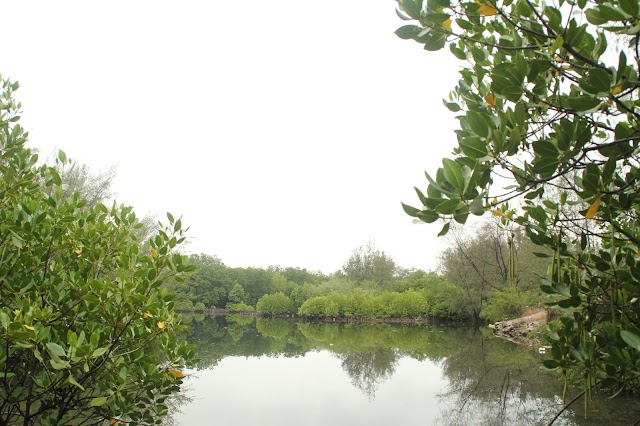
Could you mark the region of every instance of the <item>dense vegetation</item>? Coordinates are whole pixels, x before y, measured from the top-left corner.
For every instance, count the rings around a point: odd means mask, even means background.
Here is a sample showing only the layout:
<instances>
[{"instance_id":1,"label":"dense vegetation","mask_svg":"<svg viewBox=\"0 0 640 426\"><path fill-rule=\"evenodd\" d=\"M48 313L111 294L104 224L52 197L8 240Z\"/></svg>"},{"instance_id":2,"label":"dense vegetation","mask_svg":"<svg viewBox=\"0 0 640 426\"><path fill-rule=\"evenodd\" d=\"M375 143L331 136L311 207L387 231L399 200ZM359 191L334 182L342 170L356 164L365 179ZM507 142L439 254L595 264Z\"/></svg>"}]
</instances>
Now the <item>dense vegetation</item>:
<instances>
[{"instance_id":1,"label":"dense vegetation","mask_svg":"<svg viewBox=\"0 0 640 426\"><path fill-rule=\"evenodd\" d=\"M397 266L392 258L369 243L355 249L341 270L329 275L298 268L229 268L217 257L202 254L189 256L189 261L196 269L182 282L167 281L165 286L176 294L176 308L185 311L196 311L223 309L234 312L256 312L267 315L298 315L314 318L381 319L420 319L429 318L501 320L519 315L525 308L539 305L537 282L546 273L546 264L532 254L533 246L524 239L517 241L516 247L510 248L502 231L492 222L483 225L472 235L457 234L453 248L444 252L441 261L441 273L407 270ZM508 268L514 269L514 280L508 282L504 277Z\"/></svg>"},{"instance_id":2,"label":"dense vegetation","mask_svg":"<svg viewBox=\"0 0 640 426\"><path fill-rule=\"evenodd\" d=\"M400 17L408 22L396 31L400 37L415 40L427 50L440 50L446 46L461 62L460 81L444 105L457 114L460 125L452 158L445 158L435 174L427 174L428 184L425 191L417 190L421 207L404 206L407 214L427 223L445 220L441 234L446 234L452 222L465 223L469 214L480 215L490 212L501 219L505 229L522 232L550 259L551 271L541 289L555 300L551 304L564 312L560 327L551 335L552 351L544 366L566 373L575 369L583 378L587 394L594 384L620 389L640 389L640 229L638 219L640 180L640 110L638 69L640 58L640 3L636 0L572 0L546 1L526 0L458 2L447 0L398 0Z\"/></svg>"},{"instance_id":3,"label":"dense vegetation","mask_svg":"<svg viewBox=\"0 0 640 426\"><path fill-rule=\"evenodd\" d=\"M191 255L187 261L175 251L184 238L181 221L168 215L169 223L154 230L139 221L129 206L104 206L105 186L84 180L61 151L54 165L38 165L37 155L25 146L28 137L18 122L18 106L12 96L18 85L3 79L0 100L0 331L0 424L97 424L103 422L157 423L166 410L164 400L180 386L184 364L191 358L191 349L176 339L173 292L177 309L193 311L221 308L236 312L256 311L268 315L301 315L317 318L417 318L436 317L496 320L517 315L527 306L545 303L565 313L549 336L553 349L543 365L564 373L576 369L583 378L587 393L596 383L619 390L640 388L640 238L637 213L640 202L640 109L638 67L640 59L640 7L637 0L559 0L558 4L532 0L453 2L449 0L398 0L400 17L408 22L396 34L419 43L427 50L449 49L462 63L461 80L444 105L459 116L458 146L429 179L425 190L416 189L420 207L403 206L408 214L423 222L445 221L441 233L451 235L451 246L442 254L439 273L402 270L390 257L369 244L356 249L341 270L329 276L299 268L229 268L213 255ZM473 234L454 229L452 223L465 224L470 214L481 216L490 211L498 223L486 222ZM86 188L86 193L73 191L74 185ZM176 276L192 269L184 281Z\"/></svg>"},{"instance_id":4,"label":"dense vegetation","mask_svg":"<svg viewBox=\"0 0 640 426\"><path fill-rule=\"evenodd\" d=\"M130 207L115 205L109 208L100 202L103 187L86 185L86 181L63 181L61 176L68 176L71 164L61 151L54 166L38 165L38 156L26 147L27 135L18 122L20 105L12 98L18 84L2 78L0 102L0 425L50 425L123 423L158 424L167 410L165 399L179 388L183 377L181 370L192 357L192 349L175 337L176 319L168 292L159 289L162 281L189 270L183 258L174 251L184 238L180 220L169 217L169 225L161 227L146 243L142 238L144 228ZM69 188L81 186L86 196Z\"/></svg>"}]
</instances>

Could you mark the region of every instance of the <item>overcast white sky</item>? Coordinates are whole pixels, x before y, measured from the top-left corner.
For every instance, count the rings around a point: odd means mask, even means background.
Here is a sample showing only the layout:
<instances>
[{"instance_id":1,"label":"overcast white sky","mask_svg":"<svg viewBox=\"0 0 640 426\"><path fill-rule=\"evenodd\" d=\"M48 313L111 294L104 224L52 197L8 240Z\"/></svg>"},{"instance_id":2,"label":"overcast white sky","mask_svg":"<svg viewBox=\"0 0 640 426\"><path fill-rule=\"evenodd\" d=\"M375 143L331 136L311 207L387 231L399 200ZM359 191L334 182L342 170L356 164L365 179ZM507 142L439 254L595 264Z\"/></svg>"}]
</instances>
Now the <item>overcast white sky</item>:
<instances>
[{"instance_id":1,"label":"overcast white sky","mask_svg":"<svg viewBox=\"0 0 640 426\"><path fill-rule=\"evenodd\" d=\"M429 53L413 42L398 39L393 32L404 23L396 16L394 0L363 0L127 1L14 1L3 3L1 74L22 83L16 97L23 103L23 124L30 132L30 143L46 156L58 148L98 172L116 164L119 172L113 185L118 201L134 206L139 214L154 214L163 219L168 210L191 227L189 251L218 255L228 266L297 266L329 273L340 269L355 247L370 240L405 267L433 269L444 242L436 238L441 225L414 225L399 203L418 204L412 186L425 187L424 170L434 172L454 145L455 118L441 103L457 81L457 61L447 52Z\"/></svg>"}]
</instances>

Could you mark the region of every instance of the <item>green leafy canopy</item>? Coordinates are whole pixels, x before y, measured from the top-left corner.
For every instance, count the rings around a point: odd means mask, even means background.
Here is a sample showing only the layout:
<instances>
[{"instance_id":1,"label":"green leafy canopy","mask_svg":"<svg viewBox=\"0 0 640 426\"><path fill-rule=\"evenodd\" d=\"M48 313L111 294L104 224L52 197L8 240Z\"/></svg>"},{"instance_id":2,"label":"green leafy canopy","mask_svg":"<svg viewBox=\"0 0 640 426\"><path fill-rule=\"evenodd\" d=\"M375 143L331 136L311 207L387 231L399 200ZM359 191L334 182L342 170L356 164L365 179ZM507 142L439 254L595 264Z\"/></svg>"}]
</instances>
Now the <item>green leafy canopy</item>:
<instances>
[{"instance_id":1,"label":"green leafy canopy","mask_svg":"<svg viewBox=\"0 0 640 426\"><path fill-rule=\"evenodd\" d=\"M444 105L459 116L456 149L435 174L429 173L426 191L417 190L420 206L402 205L407 214L425 222L444 220L443 236L452 220L463 223L468 213L481 215L490 210L505 223L523 227L530 239L555 254L550 259L550 273L541 289L549 295L551 305L565 312L561 329L555 335L551 359L544 364L565 372L573 367L585 377L585 383L629 389L640 387L640 354L638 350L640 315L640 237L638 228L640 111L638 68L640 32L640 9L637 0L565 0L549 1L523 0L456 2L448 0L398 0L398 15L408 22L396 32L400 38L414 40L428 50L448 49L461 62L460 80ZM507 217L499 206L510 202L518 208Z\"/></svg>"},{"instance_id":2,"label":"green leafy canopy","mask_svg":"<svg viewBox=\"0 0 640 426\"><path fill-rule=\"evenodd\" d=\"M0 424L51 425L84 424L102 424L113 419L134 424L157 424L167 412L165 399L179 389L184 375L180 372L193 357L193 348L176 338L177 323L170 294L158 289L163 281L189 270L176 248L184 238L181 221L168 216L169 224L163 227L147 242L139 241L138 230L141 225L131 207L96 203L90 206L79 193L65 193L60 171L71 164L61 150L54 166L38 165L37 155L26 146L27 135L19 123L19 104L14 101L13 93L19 86L1 78L0 102Z\"/></svg>"}]
</instances>

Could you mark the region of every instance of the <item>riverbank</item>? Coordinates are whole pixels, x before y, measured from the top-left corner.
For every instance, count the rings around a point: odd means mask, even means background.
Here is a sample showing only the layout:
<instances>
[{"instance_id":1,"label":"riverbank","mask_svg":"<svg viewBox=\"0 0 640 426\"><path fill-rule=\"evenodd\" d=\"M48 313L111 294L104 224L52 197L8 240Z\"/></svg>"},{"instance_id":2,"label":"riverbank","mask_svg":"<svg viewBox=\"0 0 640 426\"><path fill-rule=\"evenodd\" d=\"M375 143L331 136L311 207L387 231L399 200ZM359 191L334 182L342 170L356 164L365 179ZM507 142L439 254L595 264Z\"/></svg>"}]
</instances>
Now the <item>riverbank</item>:
<instances>
[{"instance_id":1,"label":"riverbank","mask_svg":"<svg viewBox=\"0 0 640 426\"><path fill-rule=\"evenodd\" d=\"M185 310L176 311L180 314L193 314L209 316L220 316L231 315L262 318L289 318L304 321L315 321L331 323L376 323L425 324L434 323L438 324L449 323L469 323L470 321L466 320L450 318L431 317L425 318L402 318L398 317L380 318L333 317L321 317L317 318L291 314L269 315L254 311L252 312L247 311L237 312L231 311L224 309L209 309L200 311L183 311Z\"/></svg>"},{"instance_id":2,"label":"riverbank","mask_svg":"<svg viewBox=\"0 0 640 426\"><path fill-rule=\"evenodd\" d=\"M522 317L511 320L498 322L489 325L495 335L518 344L536 347L540 346L541 335L542 328L549 322L549 312L545 310L538 310Z\"/></svg>"}]
</instances>

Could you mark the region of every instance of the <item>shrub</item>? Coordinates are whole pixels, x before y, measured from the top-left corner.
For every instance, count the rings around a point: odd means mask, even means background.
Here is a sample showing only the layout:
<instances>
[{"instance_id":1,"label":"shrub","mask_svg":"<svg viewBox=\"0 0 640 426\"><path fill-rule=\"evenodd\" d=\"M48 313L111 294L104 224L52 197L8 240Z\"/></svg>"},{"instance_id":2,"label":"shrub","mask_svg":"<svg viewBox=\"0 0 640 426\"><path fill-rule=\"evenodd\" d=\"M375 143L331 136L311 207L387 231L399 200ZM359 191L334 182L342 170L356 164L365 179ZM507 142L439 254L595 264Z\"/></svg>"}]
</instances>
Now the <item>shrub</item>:
<instances>
[{"instance_id":1,"label":"shrub","mask_svg":"<svg viewBox=\"0 0 640 426\"><path fill-rule=\"evenodd\" d=\"M492 296L486 303L480 313L480 317L485 320L492 322L515 318L519 317L526 308L532 305L536 302L536 293L531 291L527 292L521 291L513 287L504 290L495 292Z\"/></svg>"},{"instance_id":2,"label":"shrub","mask_svg":"<svg viewBox=\"0 0 640 426\"><path fill-rule=\"evenodd\" d=\"M254 312L254 308L251 306L245 303L231 303L226 305L226 309L232 312Z\"/></svg>"},{"instance_id":3,"label":"shrub","mask_svg":"<svg viewBox=\"0 0 640 426\"><path fill-rule=\"evenodd\" d=\"M175 338L176 320L171 296L159 288L165 278L188 270L183 257L173 251L184 239L181 221L168 214L169 224L153 235L144 251L137 232L141 225L130 207L114 205L110 208L98 203L90 207L80 194L64 194L63 183L57 170L70 164L63 152L59 153L55 166L37 166L37 155L25 147L26 135L18 123L20 105L13 102L12 93L18 86L4 79L0 118L0 255L0 424L51 425L111 423L118 421L135 424L158 424L167 410L164 400L181 385L183 374L181 370L193 356L193 349Z\"/></svg>"},{"instance_id":4,"label":"shrub","mask_svg":"<svg viewBox=\"0 0 640 426\"><path fill-rule=\"evenodd\" d=\"M276 315L291 314L295 313L295 307L293 301L283 293L279 292L274 294L268 294L261 297L256 304L256 310L257 312L269 315Z\"/></svg>"}]
</instances>

